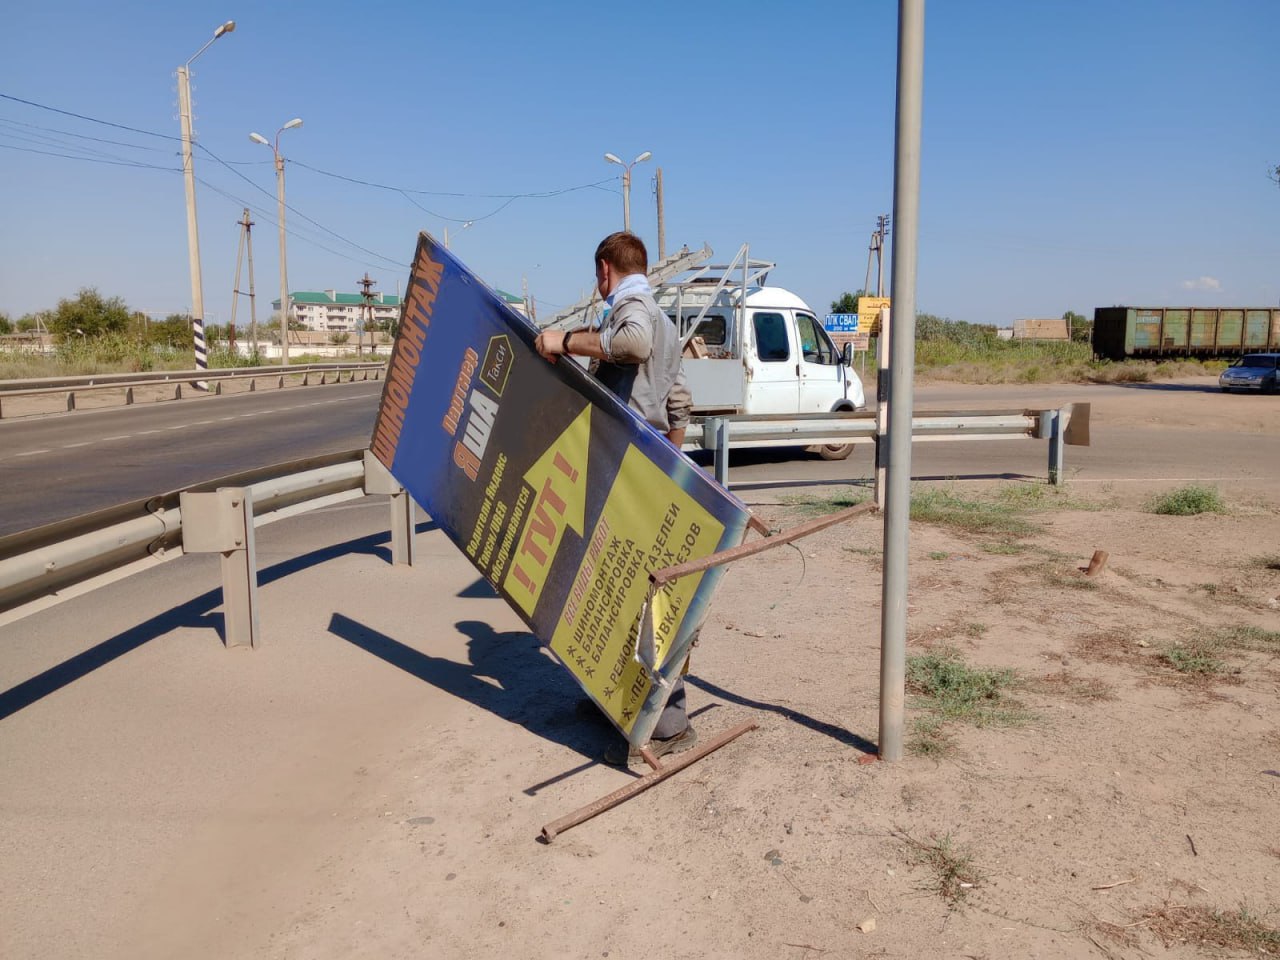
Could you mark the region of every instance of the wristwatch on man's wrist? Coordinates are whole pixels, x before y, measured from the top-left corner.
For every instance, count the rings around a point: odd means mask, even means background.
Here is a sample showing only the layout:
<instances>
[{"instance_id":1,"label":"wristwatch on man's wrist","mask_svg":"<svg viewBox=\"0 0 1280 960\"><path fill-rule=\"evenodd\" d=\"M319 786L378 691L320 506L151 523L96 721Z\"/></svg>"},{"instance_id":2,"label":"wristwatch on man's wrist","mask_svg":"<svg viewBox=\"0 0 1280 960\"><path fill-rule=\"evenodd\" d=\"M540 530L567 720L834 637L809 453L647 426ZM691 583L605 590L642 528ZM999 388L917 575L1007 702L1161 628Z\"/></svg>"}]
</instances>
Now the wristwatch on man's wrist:
<instances>
[{"instance_id":1,"label":"wristwatch on man's wrist","mask_svg":"<svg viewBox=\"0 0 1280 960\"><path fill-rule=\"evenodd\" d=\"M569 353L569 343L572 335L572 331L566 332L562 340L562 353L567 354Z\"/></svg>"}]
</instances>

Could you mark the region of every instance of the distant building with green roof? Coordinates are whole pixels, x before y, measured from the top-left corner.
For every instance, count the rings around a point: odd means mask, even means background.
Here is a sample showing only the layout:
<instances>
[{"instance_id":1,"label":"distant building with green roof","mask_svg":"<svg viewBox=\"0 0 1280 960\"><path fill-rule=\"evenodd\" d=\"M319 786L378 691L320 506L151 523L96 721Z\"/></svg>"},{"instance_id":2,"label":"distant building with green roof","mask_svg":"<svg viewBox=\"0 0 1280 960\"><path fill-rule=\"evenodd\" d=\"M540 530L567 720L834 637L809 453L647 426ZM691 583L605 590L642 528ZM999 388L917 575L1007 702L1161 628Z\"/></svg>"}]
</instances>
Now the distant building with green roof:
<instances>
[{"instance_id":1,"label":"distant building with green roof","mask_svg":"<svg viewBox=\"0 0 1280 960\"><path fill-rule=\"evenodd\" d=\"M358 293L340 293L332 289L321 291L296 291L290 293L290 305L293 315L306 329L329 333L340 332L352 333L359 329L365 316L363 296ZM374 326L380 328L388 321L399 322L402 301L399 296L374 292L372 305ZM510 306L522 315L526 313L524 300L520 297L495 288L495 292ZM280 300L272 300L273 310L280 311Z\"/></svg>"}]
</instances>

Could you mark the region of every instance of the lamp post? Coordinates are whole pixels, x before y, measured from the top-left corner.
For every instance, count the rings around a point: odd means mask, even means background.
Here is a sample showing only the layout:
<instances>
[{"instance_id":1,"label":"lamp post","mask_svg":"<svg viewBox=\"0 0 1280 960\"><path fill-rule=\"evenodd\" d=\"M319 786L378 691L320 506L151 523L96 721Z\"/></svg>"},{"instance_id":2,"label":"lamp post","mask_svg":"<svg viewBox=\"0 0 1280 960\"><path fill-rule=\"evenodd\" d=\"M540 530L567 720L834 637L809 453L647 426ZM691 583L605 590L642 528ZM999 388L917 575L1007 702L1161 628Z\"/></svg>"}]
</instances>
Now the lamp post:
<instances>
[{"instance_id":1,"label":"lamp post","mask_svg":"<svg viewBox=\"0 0 1280 960\"><path fill-rule=\"evenodd\" d=\"M281 309L280 322L281 344L281 365L288 365L288 324L289 302L286 253L285 200L284 160L279 151L279 136L285 130L302 126L303 122L301 118L294 118L283 125L277 132L273 142L255 132L249 134L251 141L272 147L277 178L280 275L280 297Z\"/></svg>"},{"instance_id":2,"label":"lamp post","mask_svg":"<svg viewBox=\"0 0 1280 960\"><path fill-rule=\"evenodd\" d=\"M450 249L450 244L449 229L447 225L444 228L444 245L446 249ZM465 221L457 232L459 233L473 225L473 221Z\"/></svg>"},{"instance_id":3,"label":"lamp post","mask_svg":"<svg viewBox=\"0 0 1280 960\"><path fill-rule=\"evenodd\" d=\"M190 85L190 66L216 39L235 30L235 22L230 20L218 27L211 38L177 70L182 141L182 153L185 188L190 275L192 291L192 322L194 347L197 369L207 369L207 350L204 332L202 278L198 234L192 147L192 103Z\"/></svg>"},{"instance_id":4,"label":"lamp post","mask_svg":"<svg viewBox=\"0 0 1280 960\"><path fill-rule=\"evenodd\" d=\"M628 164L612 153L606 153L603 158L608 162L624 166L623 185L624 230L630 231L630 200L631 168L636 164L650 159L652 155L650 151L645 151Z\"/></svg>"}]
</instances>

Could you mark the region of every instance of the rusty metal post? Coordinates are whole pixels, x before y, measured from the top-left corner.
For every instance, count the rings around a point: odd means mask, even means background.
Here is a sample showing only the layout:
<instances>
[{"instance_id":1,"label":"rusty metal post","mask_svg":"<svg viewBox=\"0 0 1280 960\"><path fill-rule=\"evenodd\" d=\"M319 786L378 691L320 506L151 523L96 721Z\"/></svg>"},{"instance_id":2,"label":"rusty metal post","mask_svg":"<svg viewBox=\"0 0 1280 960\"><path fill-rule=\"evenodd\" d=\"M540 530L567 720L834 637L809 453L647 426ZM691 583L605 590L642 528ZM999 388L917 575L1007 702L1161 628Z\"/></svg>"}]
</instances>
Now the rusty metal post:
<instances>
[{"instance_id":1,"label":"rusty metal post","mask_svg":"<svg viewBox=\"0 0 1280 960\"><path fill-rule=\"evenodd\" d=\"M756 728L758 724L748 721L726 730L709 741L675 757L660 765L650 773L615 791L543 827L541 833L541 839L548 844L559 834L600 814L632 798L694 763L745 733Z\"/></svg>"}]
</instances>

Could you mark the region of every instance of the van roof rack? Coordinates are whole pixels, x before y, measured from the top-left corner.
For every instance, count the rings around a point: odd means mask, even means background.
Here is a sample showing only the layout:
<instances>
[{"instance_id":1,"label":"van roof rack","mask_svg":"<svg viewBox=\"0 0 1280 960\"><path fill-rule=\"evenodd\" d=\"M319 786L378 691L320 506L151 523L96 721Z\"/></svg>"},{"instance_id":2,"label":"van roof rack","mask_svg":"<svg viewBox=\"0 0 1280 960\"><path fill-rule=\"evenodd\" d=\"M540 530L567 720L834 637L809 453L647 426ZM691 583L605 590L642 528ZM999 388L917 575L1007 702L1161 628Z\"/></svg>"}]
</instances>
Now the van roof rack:
<instances>
[{"instance_id":1,"label":"van roof rack","mask_svg":"<svg viewBox=\"0 0 1280 960\"><path fill-rule=\"evenodd\" d=\"M667 285L672 278L693 270L713 255L712 249L706 244L699 250L690 251L687 245L652 267L648 273L649 284L656 291ZM559 329L570 330L590 325L601 313L602 302L594 290L590 295L555 314L543 327L547 329Z\"/></svg>"}]
</instances>

